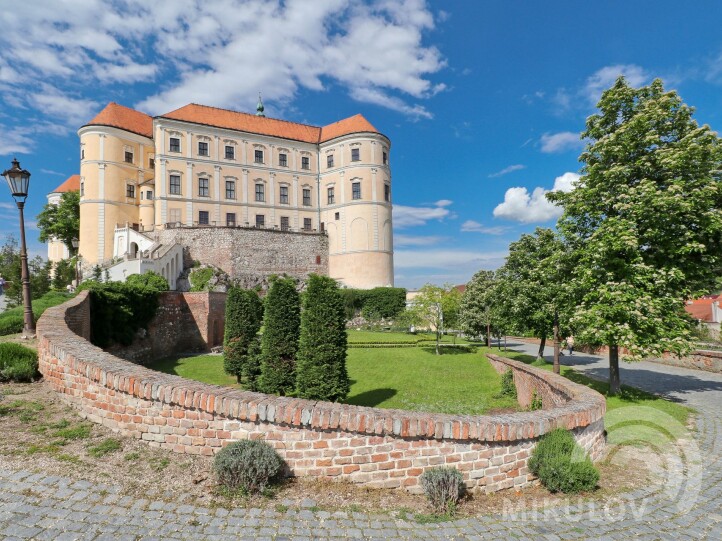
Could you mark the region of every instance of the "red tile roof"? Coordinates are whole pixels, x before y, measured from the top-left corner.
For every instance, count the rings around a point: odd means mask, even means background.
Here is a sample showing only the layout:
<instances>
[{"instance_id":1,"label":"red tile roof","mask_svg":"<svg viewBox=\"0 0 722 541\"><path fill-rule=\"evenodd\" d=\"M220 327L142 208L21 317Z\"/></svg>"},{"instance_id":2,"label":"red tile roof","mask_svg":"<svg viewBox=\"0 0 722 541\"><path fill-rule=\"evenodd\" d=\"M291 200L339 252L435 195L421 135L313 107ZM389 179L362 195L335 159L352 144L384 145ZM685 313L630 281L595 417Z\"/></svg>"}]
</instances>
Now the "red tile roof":
<instances>
[{"instance_id":1,"label":"red tile roof","mask_svg":"<svg viewBox=\"0 0 722 541\"><path fill-rule=\"evenodd\" d=\"M713 322L712 309L712 304L720 300L715 296L713 297L705 297L688 302L685 306L685 310L694 318L706 322Z\"/></svg>"},{"instance_id":2,"label":"red tile roof","mask_svg":"<svg viewBox=\"0 0 722 541\"><path fill-rule=\"evenodd\" d=\"M160 117L245 132L271 136L316 144L327 141L343 135L362 132L379 132L363 116L359 114L324 127L319 127L260 116L202 105L190 104L160 116Z\"/></svg>"},{"instance_id":3,"label":"red tile roof","mask_svg":"<svg viewBox=\"0 0 722 541\"><path fill-rule=\"evenodd\" d=\"M114 102L110 102L102 111L86 124L86 126L94 125L109 126L118 128L150 138L153 138L153 120L151 116L133 109L118 104Z\"/></svg>"},{"instance_id":4,"label":"red tile roof","mask_svg":"<svg viewBox=\"0 0 722 541\"><path fill-rule=\"evenodd\" d=\"M61 193L75 191L79 191L80 187L80 175L75 174L71 176L67 179L54 190L50 193Z\"/></svg>"}]
</instances>

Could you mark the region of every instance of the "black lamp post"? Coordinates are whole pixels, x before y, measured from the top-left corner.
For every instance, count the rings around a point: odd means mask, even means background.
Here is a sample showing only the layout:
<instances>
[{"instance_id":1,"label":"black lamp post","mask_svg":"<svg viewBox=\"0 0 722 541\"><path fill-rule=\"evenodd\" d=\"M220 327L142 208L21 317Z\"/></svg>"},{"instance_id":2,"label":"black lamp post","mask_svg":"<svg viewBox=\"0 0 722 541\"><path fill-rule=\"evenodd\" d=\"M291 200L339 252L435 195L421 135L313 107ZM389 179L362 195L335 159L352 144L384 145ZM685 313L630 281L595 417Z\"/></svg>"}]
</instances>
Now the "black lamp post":
<instances>
[{"instance_id":1,"label":"black lamp post","mask_svg":"<svg viewBox=\"0 0 722 541\"><path fill-rule=\"evenodd\" d=\"M12 195L15 200L19 210L21 241L21 280L23 289L24 311L24 332L25 337L30 337L35 335L35 324L32 311L30 284L27 257L27 253L24 222L24 206L28 194L30 174L27 170L21 169L18 160L14 158L11 168L2 173L7 182Z\"/></svg>"},{"instance_id":2,"label":"black lamp post","mask_svg":"<svg viewBox=\"0 0 722 541\"><path fill-rule=\"evenodd\" d=\"M73 238L71 241L73 247L75 251L75 287L79 286L80 280L80 262L79 245L79 241L77 238Z\"/></svg>"}]
</instances>

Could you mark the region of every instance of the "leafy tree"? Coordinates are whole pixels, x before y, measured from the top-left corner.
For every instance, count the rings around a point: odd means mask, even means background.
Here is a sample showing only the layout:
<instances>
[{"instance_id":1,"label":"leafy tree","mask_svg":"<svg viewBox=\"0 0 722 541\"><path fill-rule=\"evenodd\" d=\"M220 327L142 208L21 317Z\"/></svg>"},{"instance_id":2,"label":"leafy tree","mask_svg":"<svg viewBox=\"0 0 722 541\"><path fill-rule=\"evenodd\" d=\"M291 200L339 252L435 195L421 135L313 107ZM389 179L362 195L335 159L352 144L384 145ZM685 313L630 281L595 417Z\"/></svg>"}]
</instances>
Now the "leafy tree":
<instances>
[{"instance_id":1,"label":"leafy tree","mask_svg":"<svg viewBox=\"0 0 722 541\"><path fill-rule=\"evenodd\" d=\"M169 290L169 285L167 280L159 274L153 271L148 271L142 274L133 274L127 277L125 281L128 284L137 287L146 287L160 292Z\"/></svg>"},{"instance_id":2,"label":"leafy tree","mask_svg":"<svg viewBox=\"0 0 722 541\"><path fill-rule=\"evenodd\" d=\"M6 282L4 293L6 297L8 308L21 305L23 301L22 292L22 279L20 250L14 237L8 236L5 243L0 249L0 274ZM31 295L33 299L37 299L49 291L50 287L50 263L43 260L40 256L28 260L28 266Z\"/></svg>"},{"instance_id":3,"label":"leafy tree","mask_svg":"<svg viewBox=\"0 0 722 541\"><path fill-rule=\"evenodd\" d=\"M255 341L262 324L263 312L263 305L256 291L233 287L228 292L226 300L224 346L224 368L227 373L234 375L240 383L246 369L246 365L249 361L249 350L251 343Z\"/></svg>"},{"instance_id":4,"label":"leafy tree","mask_svg":"<svg viewBox=\"0 0 722 541\"><path fill-rule=\"evenodd\" d=\"M265 300L264 323L264 330L261 342L261 374L258 388L263 392L273 394L287 395L295 389L295 366L300 328L300 300L295 281L289 278L276 278L272 283Z\"/></svg>"},{"instance_id":5,"label":"leafy tree","mask_svg":"<svg viewBox=\"0 0 722 541\"><path fill-rule=\"evenodd\" d=\"M414 314L414 319L418 320L423 325L425 325L436 332L436 354L441 355L441 346L440 348L441 336L445 323L445 310L458 311L458 291L451 285L447 284L443 287L437 286L430 284L426 284L421 288L416 296L413 300L413 304L410 309Z\"/></svg>"},{"instance_id":6,"label":"leafy tree","mask_svg":"<svg viewBox=\"0 0 722 541\"><path fill-rule=\"evenodd\" d=\"M721 181L722 146L717 135L706 125L700 127L692 117L693 111L674 91L666 92L660 79L639 89L631 88L621 76L612 87L604 92L597 106L600 112L588 118L583 136L588 142L580 158L583 174L575 190L568 193L554 193L548 199L561 205L564 211L557 226L571 250L574 288L580 292L572 321L582 342L609 345L610 375L610 394L620 390L619 349L626 348L626 360L637 360L646 355L660 355L666 350L680 355L691 349L689 321L683 310L685 300L711 289L720 273L722 250L722 185Z\"/></svg>"},{"instance_id":7,"label":"leafy tree","mask_svg":"<svg viewBox=\"0 0 722 541\"><path fill-rule=\"evenodd\" d=\"M75 279L75 262L74 257L70 259L63 259L54 263L53 276L51 282L53 289L61 291L64 291L69 284Z\"/></svg>"},{"instance_id":8,"label":"leafy tree","mask_svg":"<svg viewBox=\"0 0 722 541\"><path fill-rule=\"evenodd\" d=\"M71 240L79 238L80 216L80 211L79 207L80 199L79 191L72 191L63 193L58 204L45 204L43 211L37 216L37 224L40 231L39 238L41 242L48 242L54 239L61 241L68 249L71 254L74 250Z\"/></svg>"},{"instance_id":9,"label":"leafy tree","mask_svg":"<svg viewBox=\"0 0 722 541\"><path fill-rule=\"evenodd\" d=\"M347 397L350 387L350 383L346 367L347 336L345 327L344 302L335 280L325 276L311 275L304 296L296 374L297 392L299 397L303 398L328 401L341 401Z\"/></svg>"},{"instance_id":10,"label":"leafy tree","mask_svg":"<svg viewBox=\"0 0 722 541\"><path fill-rule=\"evenodd\" d=\"M562 243L551 229L537 228L533 234L523 234L518 241L511 243L505 264L497 271L498 295L500 311L514 329L523 333L530 332L541 340L537 358L542 359L547 337L551 336L555 312L565 313L566 299L568 294L563 285L565 254Z\"/></svg>"},{"instance_id":11,"label":"leafy tree","mask_svg":"<svg viewBox=\"0 0 722 541\"><path fill-rule=\"evenodd\" d=\"M490 346L489 328L493 326L492 307L498 303L495 292L496 284L494 271L479 270L467 284L465 291L461 298L459 320L462 330L468 335L474 337L485 335L487 346Z\"/></svg>"}]
</instances>

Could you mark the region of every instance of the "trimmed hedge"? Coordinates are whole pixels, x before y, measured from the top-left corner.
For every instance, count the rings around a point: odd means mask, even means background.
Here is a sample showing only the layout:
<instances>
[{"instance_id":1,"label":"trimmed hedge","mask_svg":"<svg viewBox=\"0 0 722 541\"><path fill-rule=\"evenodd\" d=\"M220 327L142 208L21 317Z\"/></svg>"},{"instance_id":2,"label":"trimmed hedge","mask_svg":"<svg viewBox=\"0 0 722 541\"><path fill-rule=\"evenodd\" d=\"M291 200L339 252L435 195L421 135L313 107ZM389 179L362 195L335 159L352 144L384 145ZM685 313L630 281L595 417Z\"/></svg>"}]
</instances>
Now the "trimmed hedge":
<instances>
[{"instance_id":1,"label":"trimmed hedge","mask_svg":"<svg viewBox=\"0 0 722 541\"><path fill-rule=\"evenodd\" d=\"M263 311L263 304L256 291L233 287L228 292L226 301L224 345L224 369L228 374L235 375L239 383L245 375L251 387L255 385L253 379L255 370L251 369L251 365L256 363L249 356L252 342L257 341L257 335L262 325Z\"/></svg>"},{"instance_id":2,"label":"trimmed hedge","mask_svg":"<svg viewBox=\"0 0 722 541\"><path fill-rule=\"evenodd\" d=\"M384 287L378 287L370 290L356 289L344 289L340 290L342 296L344 300L344 306L346 318L351 319L359 313L366 319L373 321L381 319L392 319L396 317L406 309L406 289L402 288Z\"/></svg>"},{"instance_id":3,"label":"trimmed hedge","mask_svg":"<svg viewBox=\"0 0 722 541\"><path fill-rule=\"evenodd\" d=\"M6 342L0 344L0 381L30 382L38 375L38 361L37 352L20 344Z\"/></svg>"},{"instance_id":4,"label":"trimmed hedge","mask_svg":"<svg viewBox=\"0 0 722 541\"><path fill-rule=\"evenodd\" d=\"M0 313L0 335L16 334L23 331L24 323L24 306L18 306ZM51 291L42 296L37 299L33 299L32 304L33 314L36 321L46 309L63 303L73 296L68 294L55 291Z\"/></svg>"}]
</instances>

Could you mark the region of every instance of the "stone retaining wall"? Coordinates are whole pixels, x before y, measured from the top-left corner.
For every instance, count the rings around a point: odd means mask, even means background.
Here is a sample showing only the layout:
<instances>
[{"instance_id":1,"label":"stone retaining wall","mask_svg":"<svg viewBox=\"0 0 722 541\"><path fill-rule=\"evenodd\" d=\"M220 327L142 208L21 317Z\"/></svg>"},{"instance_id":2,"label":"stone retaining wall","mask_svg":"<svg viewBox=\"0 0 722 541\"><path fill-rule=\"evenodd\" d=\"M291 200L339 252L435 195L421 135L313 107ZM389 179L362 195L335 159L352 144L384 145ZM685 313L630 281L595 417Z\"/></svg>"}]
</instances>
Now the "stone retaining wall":
<instances>
[{"instance_id":1,"label":"stone retaining wall","mask_svg":"<svg viewBox=\"0 0 722 541\"><path fill-rule=\"evenodd\" d=\"M88 418L121 433L179 453L212 455L229 441L260 437L275 447L286 462L292 475L348 479L371 487L402 488L420 492L419 477L424 470L437 465L455 466L463 473L468 489L489 492L526 485L534 481L526 464L538 437L559 426L572 430L580 444L597 460L603 450L605 401L600 394L555 375L512 360L489 356L497 370L513 369L523 397L533 388L545 401L545 410L488 416L459 416L362 407L273 396L203 384L159 373L116 357L88 343L90 310L86 291L64 304L47 310L37 324L39 361L44 380Z\"/></svg>"}]
</instances>

